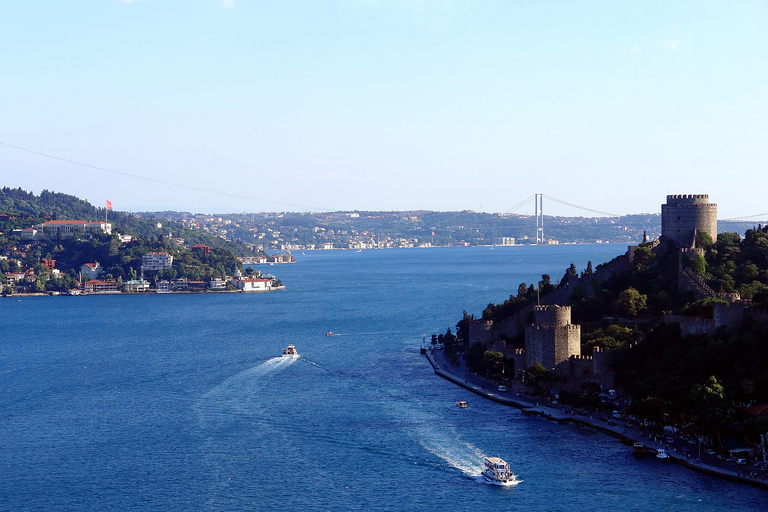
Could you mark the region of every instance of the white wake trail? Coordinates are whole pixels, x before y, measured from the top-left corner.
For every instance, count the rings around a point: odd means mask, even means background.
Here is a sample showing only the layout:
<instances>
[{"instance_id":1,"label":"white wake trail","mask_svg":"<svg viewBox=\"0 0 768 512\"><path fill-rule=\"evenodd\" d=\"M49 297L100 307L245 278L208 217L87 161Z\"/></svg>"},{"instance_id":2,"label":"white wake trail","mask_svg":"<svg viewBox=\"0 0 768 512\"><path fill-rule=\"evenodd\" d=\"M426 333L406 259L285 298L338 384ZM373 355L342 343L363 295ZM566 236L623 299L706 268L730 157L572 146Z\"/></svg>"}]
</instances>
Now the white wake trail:
<instances>
[{"instance_id":1,"label":"white wake trail","mask_svg":"<svg viewBox=\"0 0 768 512\"><path fill-rule=\"evenodd\" d=\"M205 428L214 424L220 423L230 417L238 415L253 415L259 413L263 399L261 391L266 387L270 379L299 359L295 358L273 357L253 367L242 371L228 378L220 384L203 395L198 402L196 408L200 416L201 426Z\"/></svg>"}]
</instances>

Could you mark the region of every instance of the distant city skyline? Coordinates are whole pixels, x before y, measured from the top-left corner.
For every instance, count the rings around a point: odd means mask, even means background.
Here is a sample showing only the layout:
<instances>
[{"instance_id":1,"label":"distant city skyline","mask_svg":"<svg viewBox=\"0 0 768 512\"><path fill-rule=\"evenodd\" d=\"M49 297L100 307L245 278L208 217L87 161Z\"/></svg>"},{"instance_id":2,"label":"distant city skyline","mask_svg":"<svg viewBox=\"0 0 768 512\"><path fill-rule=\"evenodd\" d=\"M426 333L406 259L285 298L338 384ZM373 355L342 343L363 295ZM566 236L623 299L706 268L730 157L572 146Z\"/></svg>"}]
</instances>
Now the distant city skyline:
<instances>
[{"instance_id":1,"label":"distant city skyline","mask_svg":"<svg viewBox=\"0 0 768 512\"><path fill-rule=\"evenodd\" d=\"M709 194L722 220L768 213L768 207L757 191L768 188L768 30L768 5L764 2L533 2L489 0L299 0L289 3L236 0L148 1L13 2L0 8L0 43L4 47L0 115L0 185L38 192L44 189L75 195L102 207L108 198L117 211L173 210L206 213L285 211L416 210L506 212L533 194L541 193L596 210L618 214L657 213L667 194ZM545 201L546 215L592 215L552 201ZM515 213L533 214L533 201Z\"/></svg>"}]
</instances>

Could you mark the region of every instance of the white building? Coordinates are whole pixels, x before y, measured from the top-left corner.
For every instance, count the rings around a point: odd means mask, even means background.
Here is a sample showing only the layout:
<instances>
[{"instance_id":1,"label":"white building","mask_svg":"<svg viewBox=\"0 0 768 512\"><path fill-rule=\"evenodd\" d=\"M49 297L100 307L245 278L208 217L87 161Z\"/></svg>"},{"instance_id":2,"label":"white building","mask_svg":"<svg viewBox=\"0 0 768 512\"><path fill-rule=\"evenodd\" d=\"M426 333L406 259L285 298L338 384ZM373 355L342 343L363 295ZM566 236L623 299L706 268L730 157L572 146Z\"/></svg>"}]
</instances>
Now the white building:
<instances>
[{"instance_id":1,"label":"white building","mask_svg":"<svg viewBox=\"0 0 768 512\"><path fill-rule=\"evenodd\" d=\"M38 230L34 228L25 228L27 229L23 229L21 235L22 239L33 239L37 236L38 232Z\"/></svg>"},{"instance_id":2,"label":"white building","mask_svg":"<svg viewBox=\"0 0 768 512\"><path fill-rule=\"evenodd\" d=\"M239 290L247 292L256 291L268 291L272 289L273 282L271 279L255 278L250 278L246 279L241 279L233 281L233 283Z\"/></svg>"},{"instance_id":3,"label":"white building","mask_svg":"<svg viewBox=\"0 0 768 512\"><path fill-rule=\"evenodd\" d=\"M225 290L226 288L226 280L216 278L212 278L209 283L209 288L213 290Z\"/></svg>"},{"instance_id":4,"label":"white building","mask_svg":"<svg viewBox=\"0 0 768 512\"><path fill-rule=\"evenodd\" d=\"M55 220L33 226L44 235L48 237L55 237L60 235L63 237L70 237L79 234L89 234L102 232L107 234L111 234L112 224L105 222L88 222L80 220Z\"/></svg>"},{"instance_id":5,"label":"white building","mask_svg":"<svg viewBox=\"0 0 768 512\"><path fill-rule=\"evenodd\" d=\"M148 271L152 271L169 269L172 267L173 257L167 253L147 253L142 258L142 270Z\"/></svg>"},{"instance_id":6,"label":"white building","mask_svg":"<svg viewBox=\"0 0 768 512\"><path fill-rule=\"evenodd\" d=\"M87 263L83 264L80 268L80 273L89 280L96 279L101 276L104 272L103 267L100 266L99 262L92 263Z\"/></svg>"},{"instance_id":7,"label":"white building","mask_svg":"<svg viewBox=\"0 0 768 512\"><path fill-rule=\"evenodd\" d=\"M141 279L139 280L131 280L123 282L123 292L130 293L147 293L150 289L150 285L148 281Z\"/></svg>"}]
</instances>

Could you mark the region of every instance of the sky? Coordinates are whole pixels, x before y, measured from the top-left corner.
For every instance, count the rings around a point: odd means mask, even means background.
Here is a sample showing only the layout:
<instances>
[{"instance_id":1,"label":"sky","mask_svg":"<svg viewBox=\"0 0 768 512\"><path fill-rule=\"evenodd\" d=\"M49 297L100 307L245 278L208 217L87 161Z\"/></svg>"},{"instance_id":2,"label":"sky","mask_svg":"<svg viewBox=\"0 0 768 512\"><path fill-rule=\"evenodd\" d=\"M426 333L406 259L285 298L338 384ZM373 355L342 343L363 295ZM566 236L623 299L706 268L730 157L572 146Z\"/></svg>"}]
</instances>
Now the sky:
<instances>
[{"instance_id":1,"label":"sky","mask_svg":"<svg viewBox=\"0 0 768 512\"><path fill-rule=\"evenodd\" d=\"M325 0L42 0L34 2L2 2L0 13L0 186L61 192L124 211L174 210L207 213L287 211L414 210L508 212L533 213L532 195L539 193L590 209L615 214L658 213L668 194L708 194L722 218L768 218L768 92L768 1L735 1ZM593 216L588 210L560 210L561 215ZM552 214L555 201L545 200L545 214Z\"/></svg>"}]
</instances>

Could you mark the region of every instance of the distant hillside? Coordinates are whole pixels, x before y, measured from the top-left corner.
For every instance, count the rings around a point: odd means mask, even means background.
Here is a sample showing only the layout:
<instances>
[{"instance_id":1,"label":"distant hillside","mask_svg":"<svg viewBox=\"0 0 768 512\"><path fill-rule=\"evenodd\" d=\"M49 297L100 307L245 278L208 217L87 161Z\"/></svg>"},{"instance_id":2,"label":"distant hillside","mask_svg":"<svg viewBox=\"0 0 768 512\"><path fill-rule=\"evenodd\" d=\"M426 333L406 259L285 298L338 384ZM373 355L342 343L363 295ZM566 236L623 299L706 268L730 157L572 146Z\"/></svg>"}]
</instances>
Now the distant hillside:
<instances>
[{"instance_id":1,"label":"distant hillside","mask_svg":"<svg viewBox=\"0 0 768 512\"><path fill-rule=\"evenodd\" d=\"M22 229L49 219L58 220L74 220L97 221L105 219L106 207L97 207L88 202L71 195L44 190L37 196L20 188L14 189L3 187L0 191L0 232L8 232L13 229ZM213 247L232 249L238 255L252 255L253 251L250 247L209 233L194 229L183 223L172 220L164 216L141 216L111 209L108 213L108 221L112 223L115 231L150 240L156 240L163 236L169 236L184 240L187 245L204 244Z\"/></svg>"}]
</instances>

